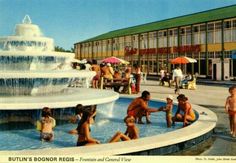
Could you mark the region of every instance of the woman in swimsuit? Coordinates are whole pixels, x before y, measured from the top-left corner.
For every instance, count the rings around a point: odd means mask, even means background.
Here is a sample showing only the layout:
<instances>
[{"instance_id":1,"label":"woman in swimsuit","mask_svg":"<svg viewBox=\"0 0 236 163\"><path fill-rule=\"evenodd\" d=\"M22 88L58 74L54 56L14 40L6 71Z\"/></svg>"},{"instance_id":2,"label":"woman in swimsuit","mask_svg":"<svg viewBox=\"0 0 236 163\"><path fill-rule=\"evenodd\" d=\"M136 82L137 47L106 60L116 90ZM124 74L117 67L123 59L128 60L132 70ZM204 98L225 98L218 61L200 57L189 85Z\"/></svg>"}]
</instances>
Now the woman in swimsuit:
<instances>
[{"instance_id":1,"label":"woman in swimsuit","mask_svg":"<svg viewBox=\"0 0 236 163\"><path fill-rule=\"evenodd\" d=\"M178 101L178 108L176 113L174 117L172 117L173 125L175 122L176 121L183 122L183 127L187 126L191 122L195 121L196 117L191 105L188 101L188 98L183 94L181 94L177 97Z\"/></svg>"},{"instance_id":2,"label":"woman in swimsuit","mask_svg":"<svg viewBox=\"0 0 236 163\"><path fill-rule=\"evenodd\" d=\"M94 114L92 111L84 111L82 115L82 117L80 121L76 130L77 131L70 134L78 134L77 146L85 146L90 145L99 144L101 143L97 140L91 137L90 132L90 125L91 123L93 118L92 118Z\"/></svg>"}]
</instances>

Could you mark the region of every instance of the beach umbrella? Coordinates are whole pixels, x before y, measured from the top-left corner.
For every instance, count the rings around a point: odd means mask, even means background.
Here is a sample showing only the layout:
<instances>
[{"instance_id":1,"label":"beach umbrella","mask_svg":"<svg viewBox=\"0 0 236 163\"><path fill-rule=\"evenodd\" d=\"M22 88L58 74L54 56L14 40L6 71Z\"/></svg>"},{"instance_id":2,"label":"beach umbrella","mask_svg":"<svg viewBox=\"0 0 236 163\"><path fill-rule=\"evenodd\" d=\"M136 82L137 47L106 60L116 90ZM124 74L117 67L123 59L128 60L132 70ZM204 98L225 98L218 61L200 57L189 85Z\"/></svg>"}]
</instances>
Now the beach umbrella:
<instances>
[{"instance_id":1,"label":"beach umbrella","mask_svg":"<svg viewBox=\"0 0 236 163\"><path fill-rule=\"evenodd\" d=\"M81 63L81 61L75 58L74 57L71 61L71 62L76 63Z\"/></svg>"},{"instance_id":2,"label":"beach umbrella","mask_svg":"<svg viewBox=\"0 0 236 163\"><path fill-rule=\"evenodd\" d=\"M106 63L119 64L120 63L125 64L129 64L129 62L119 58L115 57L109 57L102 60L102 62Z\"/></svg>"},{"instance_id":3,"label":"beach umbrella","mask_svg":"<svg viewBox=\"0 0 236 163\"><path fill-rule=\"evenodd\" d=\"M120 59L122 64L126 64L126 65L130 64L130 62L123 59Z\"/></svg>"},{"instance_id":4,"label":"beach umbrella","mask_svg":"<svg viewBox=\"0 0 236 163\"><path fill-rule=\"evenodd\" d=\"M170 61L172 65L173 64L184 64L191 63L195 63L198 61L195 59L184 56L180 57L178 57L174 59L173 59Z\"/></svg>"}]
</instances>

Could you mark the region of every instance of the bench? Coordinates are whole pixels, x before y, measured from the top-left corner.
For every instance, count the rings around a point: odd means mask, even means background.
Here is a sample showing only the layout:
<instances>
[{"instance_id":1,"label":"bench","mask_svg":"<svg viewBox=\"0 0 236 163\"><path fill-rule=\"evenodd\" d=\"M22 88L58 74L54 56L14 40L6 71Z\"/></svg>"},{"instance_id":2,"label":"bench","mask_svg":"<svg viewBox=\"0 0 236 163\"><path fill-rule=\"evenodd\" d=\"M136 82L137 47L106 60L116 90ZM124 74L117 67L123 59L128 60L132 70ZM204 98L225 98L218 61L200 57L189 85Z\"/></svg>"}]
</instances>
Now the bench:
<instances>
[{"instance_id":1,"label":"bench","mask_svg":"<svg viewBox=\"0 0 236 163\"><path fill-rule=\"evenodd\" d=\"M128 87L127 92L124 93L131 94L131 79L128 79L130 80L126 82L122 80L115 80L109 81L105 81L103 77L101 77L100 80L100 89L102 89L111 88L111 89L117 86L126 87Z\"/></svg>"}]
</instances>

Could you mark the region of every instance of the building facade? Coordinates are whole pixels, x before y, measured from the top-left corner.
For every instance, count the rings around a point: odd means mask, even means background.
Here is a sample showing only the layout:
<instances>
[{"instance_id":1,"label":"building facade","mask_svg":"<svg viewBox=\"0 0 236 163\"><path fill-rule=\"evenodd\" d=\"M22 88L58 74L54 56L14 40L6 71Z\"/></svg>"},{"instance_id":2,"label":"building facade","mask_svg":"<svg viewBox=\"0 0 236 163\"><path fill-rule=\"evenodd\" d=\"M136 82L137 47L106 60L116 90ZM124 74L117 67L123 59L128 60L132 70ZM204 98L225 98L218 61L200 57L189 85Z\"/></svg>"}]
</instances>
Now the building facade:
<instances>
[{"instance_id":1,"label":"building facade","mask_svg":"<svg viewBox=\"0 0 236 163\"><path fill-rule=\"evenodd\" d=\"M236 77L236 62L235 58L236 42L236 5L229 6L183 16L169 19L131 27L117 30L106 33L84 41L80 42L74 44L75 50L76 58L81 59L85 58L89 60L94 59L100 60L111 56L115 56L130 61L132 64L137 63L142 66L143 71L145 71L150 74L157 74L161 67L165 67L169 70L173 69L173 65L170 64L170 60L179 56L185 56L197 59L197 63L188 64L183 67L185 72L199 73L199 75L211 78L215 80L226 80Z\"/></svg>"}]
</instances>

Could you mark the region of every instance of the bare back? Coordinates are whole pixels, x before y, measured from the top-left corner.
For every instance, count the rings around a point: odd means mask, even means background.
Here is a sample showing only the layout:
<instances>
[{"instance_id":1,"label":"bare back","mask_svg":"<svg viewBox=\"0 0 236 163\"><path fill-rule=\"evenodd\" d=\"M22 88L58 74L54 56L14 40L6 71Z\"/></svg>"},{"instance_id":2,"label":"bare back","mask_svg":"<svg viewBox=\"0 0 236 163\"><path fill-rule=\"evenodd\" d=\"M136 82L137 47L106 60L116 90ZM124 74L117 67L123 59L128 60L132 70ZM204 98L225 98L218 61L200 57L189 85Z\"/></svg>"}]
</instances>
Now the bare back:
<instances>
[{"instance_id":1,"label":"bare back","mask_svg":"<svg viewBox=\"0 0 236 163\"><path fill-rule=\"evenodd\" d=\"M139 98L134 99L128 107L128 111L133 110L139 108L145 110L147 110L148 107L147 102L145 102L141 97L137 97Z\"/></svg>"},{"instance_id":2,"label":"bare back","mask_svg":"<svg viewBox=\"0 0 236 163\"><path fill-rule=\"evenodd\" d=\"M80 142L87 141L87 137L88 137L86 134L88 129L89 131L89 125L86 121L81 127L79 133L78 132L79 137L78 138L78 142Z\"/></svg>"},{"instance_id":3,"label":"bare back","mask_svg":"<svg viewBox=\"0 0 236 163\"><path fill-rule=\"evenodd\" d=\"M126 133L127 131L127 136L131 139L137 139L139 136L139 131L137 127L135 126L131 127L128 127Z\"/></svg>"}]
</instances>

